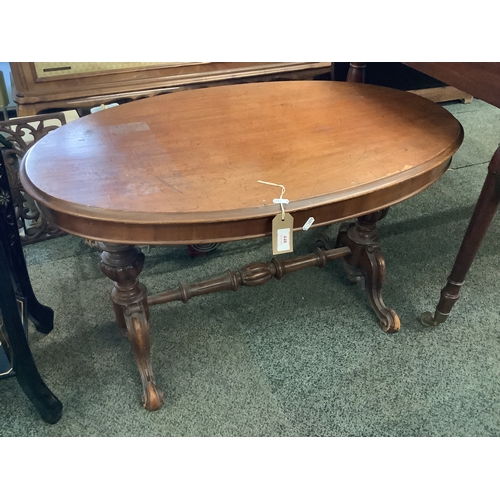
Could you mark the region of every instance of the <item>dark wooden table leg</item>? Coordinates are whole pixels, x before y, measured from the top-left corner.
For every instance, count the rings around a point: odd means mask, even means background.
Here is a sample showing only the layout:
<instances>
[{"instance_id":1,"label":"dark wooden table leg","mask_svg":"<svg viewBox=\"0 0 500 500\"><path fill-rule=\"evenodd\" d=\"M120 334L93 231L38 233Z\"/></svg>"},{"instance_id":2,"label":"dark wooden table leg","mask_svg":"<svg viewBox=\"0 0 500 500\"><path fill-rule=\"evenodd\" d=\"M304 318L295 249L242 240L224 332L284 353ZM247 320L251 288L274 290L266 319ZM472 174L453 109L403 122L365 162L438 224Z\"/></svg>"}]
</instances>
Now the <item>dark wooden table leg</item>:
<instances>
[{"instance_id":1,"label":"dark wooden table leg","mask_svg":"<svg viewBox=\"0 0 500 500\"><path fill-rule=\"evenodd\" d=\"M383 300L381 291L386 272L385 261L382 254L376 223L386 215L388 208L359 218L355 224L350 225L342 224L337 239L336 246L348 246L351 250L352 254L344 258L344 268L350 280L355 283L364 276L367 294L372 307L380 321L381 327L385 332L394 333L400 330L400 320L395 311L386 307Z\"/></svg>"},{"instance_id":2,"label":"dark wooden table leg","mask_svg":"<svg viewBox=\"0 0 500 500\"><path fill-rule=\"evenodd\" d=\"M439 302L433 315L429 312L424 312L421 316L422 323L427 326L437 326L445 321L448 317L454 304L459 298L460 289L480 247L498 207L500 200L500 146L494 154L490 162L487 175L480 195L451 272L441 293Z\"/></svg>"},{"instance_id":3,"label":"dark wooden table leg","mask_svg":"<svg viewBox=\"0 0 500 500\"><path fill-rule=\"evenodd\" d=\"M111 292L111 299L113 303L117 323L122 330L126 331L126 335L132 346L134 355L141 377L143 388L143 404L146 409L152 411L160 409L164 401L163 393L156 385L151 365L150 350L150 328L149 309L147 299L147 288L136 279L142 270L145 256L137 246L99 243L99 247L102 251L100 267L102 272L114 282L114 286ZM129 306L134 306L133 312L128 311Z\"/></svg>"},{"instance_id":4,"label":"dark wooden table leg","mask_svg":"<svg viewBox=\"0 0 500 500\"><path fill-rule=\"evenodd\" d=\"M352 62L351 61L346 80L348 82L360 83L364 83L365 79L366 63L356 62Z\"/></svg>"}]
</instances>

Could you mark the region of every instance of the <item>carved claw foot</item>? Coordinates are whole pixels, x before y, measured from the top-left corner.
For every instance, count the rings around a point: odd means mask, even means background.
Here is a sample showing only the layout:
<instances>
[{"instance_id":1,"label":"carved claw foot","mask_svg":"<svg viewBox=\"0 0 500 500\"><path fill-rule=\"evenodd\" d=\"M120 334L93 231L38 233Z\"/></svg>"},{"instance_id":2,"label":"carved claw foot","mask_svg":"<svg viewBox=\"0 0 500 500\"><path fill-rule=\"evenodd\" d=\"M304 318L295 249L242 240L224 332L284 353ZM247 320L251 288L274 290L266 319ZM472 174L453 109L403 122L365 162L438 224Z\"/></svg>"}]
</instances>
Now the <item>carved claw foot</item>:
<instances>
[{"instance_id":1,"label":"carved claw foot","mask_svg":"<svg viewBox=\"0 0 500 500\"><path fill-rule=\"evenodd\" d=\"M144 262L144 255L136 246L98 243L102 252L100 267L103 273L115 282L111 294L111 299L113 303L117 323L131 344L134 356L141 378L143 389L143 404L146 409L152 411L160 409L164 401L163 393L156 385L152 369L150 351L150 328L149 311L146 287L138 281L137 277L142 270Z\"/></svg>"},{"instance_id":2,"label":"carved claw foot","mask_svg":"<svg viewBox=\"0 0 500 500\"><path fill-rule=\"evenodd\" d=\"M365 277L366 290L368 297L373 309L380 321L381 326L384 331L388 333L397 333L400 329L400 320L395 311L387 307L382 298L381 290L383 282L385 279L386 270L385 261L382 255L381 250L379 245L373 245L366 248L366 258L362 258L360 262L360 266Z\"/></svg>"},{"instance_id":3,"label":"carved claw foot","mask_svg":"<svg viewBox=\"0 0 500 500\"><path fill-rule=\"evenodd\" d=\"M382 329L388 333L397 333L400 329L400 320L395 311L387 307L382 298L382 285L385 279L386 269L385 262L381 250L376 223L386 215L386 210L358 218L356 224L342 224L339 230L336 246L348 246L351 250L351 255L345 257L343 264L348 278L352 283L358 282L364 276L367 295L371 305L380 322Z\"/></svg>"},{"instance_id":4,"label":"carved claw foot","mask_svg":"<svg viewBox=\"0 0 500 500\"><path fill-rule=\"evenodd\" d=\"M163 406L164 402L164 395L162 391L158 388L154 382L150 381L149 380L143 390L143 396L142 400L144 408L149 411L157 411Z\"/></svg>"}]
</instances>

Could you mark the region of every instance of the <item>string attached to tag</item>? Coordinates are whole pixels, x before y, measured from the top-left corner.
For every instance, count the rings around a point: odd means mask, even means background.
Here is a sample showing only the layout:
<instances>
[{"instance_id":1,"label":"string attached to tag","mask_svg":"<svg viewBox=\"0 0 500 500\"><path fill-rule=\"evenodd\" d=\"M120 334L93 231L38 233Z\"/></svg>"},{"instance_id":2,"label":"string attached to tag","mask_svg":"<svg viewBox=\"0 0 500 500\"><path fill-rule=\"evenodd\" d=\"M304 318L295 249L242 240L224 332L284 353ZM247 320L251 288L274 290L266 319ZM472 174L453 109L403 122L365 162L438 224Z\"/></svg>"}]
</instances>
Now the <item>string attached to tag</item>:
<instances>
[{"instance_id":1,"label":"string attached to tag","mask_svg":"<svg viewBox=\"0 0 500 500\"><path fill-rule=\"evenodd\" d=\"M280 198L277 198L273 199L273 203L279 203L281 207L282 219L283 222L285 218L285 213L284 206L282 205L290 203L288 199L284 199L283 196L286 190L284 186L284 185L259 180L256 182L272 186L279 187L282 189L281 193Z\"/></svg>"},{"instance_id":2,"label":"string attached to tag","mask_svg":"<svg viewBox=\"0 0 500 500\"><path fill-rule=\"evenodd\" d=\"M283 185L259 180L258 182L264 184L281 188L281 194L279 198L272 199L274 203L280 204L281 210L281 217L279 214L275 216L272 222L272 238L273 254L275 255L285 253L293 252L293 238L294 220L290 213L285 213L284 205L289 203L288 199L282 198L286 190Z\"/></svg>"}]
</instances>

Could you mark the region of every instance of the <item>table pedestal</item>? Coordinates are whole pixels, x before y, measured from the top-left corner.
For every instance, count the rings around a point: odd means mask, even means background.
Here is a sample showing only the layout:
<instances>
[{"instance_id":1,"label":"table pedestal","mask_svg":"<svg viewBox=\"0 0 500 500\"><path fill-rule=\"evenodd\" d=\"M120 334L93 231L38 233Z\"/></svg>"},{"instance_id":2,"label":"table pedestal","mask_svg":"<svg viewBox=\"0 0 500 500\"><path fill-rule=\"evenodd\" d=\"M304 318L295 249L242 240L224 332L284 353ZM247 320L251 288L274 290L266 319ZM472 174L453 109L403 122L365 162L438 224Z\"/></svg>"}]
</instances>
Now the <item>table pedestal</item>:
<instances>
[{"instance_id":1,"label":"table pedestal","mask_svg":"<svg viewBox=\"0 0 500 500\"><path fill-rule=\"evenodd\" d=\"M114 281L114 286L111 292L111 299L113 303L117 323L131 344L136 362L140 373L143 387L143 403L145 408L151 411L158 410L163 405L164 397L162 391L157 388L151 365L150 352L150 330L149 307L147 299L147 289L137 278L143 268L145 256L137 246L108 244L100 243L101 255L100 270L109 278ZM135 306L134 311L130 313L129 306Z\"/></svg>"},{"instance_id":2,"label":"table pedestal","mask_svg":"<svg viewBox=\"0 0 500 500\"><path fill-rule=\"evenodd\" d=\"M273 278L282 279L285 275L314 266L323 268L331 260L344 258L344 267L351 281L355 282L364 277L369 300L385 332L394 333L400 330L400 321L395 311L386 307L382 298L382 285L385 278L385 261L382 255L376 223L386 215L388 209L360 217L354 225L345 224L341 226L336 243L331 246L325 237L318 242L318 246L313 253L298 257L294 257L281 261L275 258L269 263L252 263L236 271L229 270L225 274L206 280L191 284L180 283L177 288L153 295L148 296L146 287L137 278L143 268L145 256L136 245L99 243L101 254L100 270L115 283L111 293L117 323L126 338L130 341L143 386L143 404L146 409L152 411L160 409L165 401L163 393L156 385L151 363L150 344L150 331L151 327L149 306L176 301L186 302L193 297L226 290L236 291L240 286L254 287L265 284Z\"/></svg>"}]
</instances>

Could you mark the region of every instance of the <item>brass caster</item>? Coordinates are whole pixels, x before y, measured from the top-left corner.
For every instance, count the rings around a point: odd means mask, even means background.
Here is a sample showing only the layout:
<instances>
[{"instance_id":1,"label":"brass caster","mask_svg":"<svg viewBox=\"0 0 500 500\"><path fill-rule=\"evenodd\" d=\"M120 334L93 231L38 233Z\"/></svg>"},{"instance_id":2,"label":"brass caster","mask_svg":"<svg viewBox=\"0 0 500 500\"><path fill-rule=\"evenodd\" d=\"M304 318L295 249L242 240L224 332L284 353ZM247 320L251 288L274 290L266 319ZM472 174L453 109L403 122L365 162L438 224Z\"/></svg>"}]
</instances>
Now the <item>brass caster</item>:
<instances>
[{"instance_id":1,"label":"brass caster","mask_svg":"<svg viewBox=\"0 0 500 500\"><path fill-rule=\"evenodd\" d=\"M424 312L420 317L421 322L425 326L432 327L436 327L440 324L444 322L448 318L449 314L443 314L436 310L435 314L433 315L429 312Z\"/></svg>"}]
</instances>

